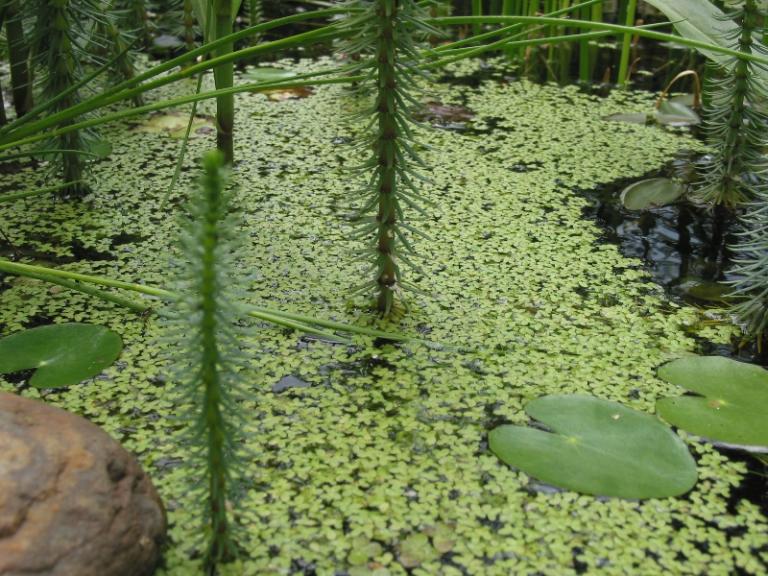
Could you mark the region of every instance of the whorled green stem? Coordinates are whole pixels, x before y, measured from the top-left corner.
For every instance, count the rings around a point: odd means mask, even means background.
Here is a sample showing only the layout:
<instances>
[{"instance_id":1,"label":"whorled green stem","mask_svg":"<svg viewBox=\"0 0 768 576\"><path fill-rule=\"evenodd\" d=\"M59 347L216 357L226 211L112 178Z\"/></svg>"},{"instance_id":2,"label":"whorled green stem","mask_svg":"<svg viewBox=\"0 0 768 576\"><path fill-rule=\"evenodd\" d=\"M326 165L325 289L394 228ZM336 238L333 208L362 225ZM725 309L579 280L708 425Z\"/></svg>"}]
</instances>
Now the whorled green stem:
<instances>
[{"instance_id":1,"label":"whorled green stem","mask_svg":"<svg viewBox=\"0 0 768 576\"><path fill-rule=\"evenodd\" d=\"M198 291L189 295L194 300L191 310L199 312L198 329L200 364L198 368L199 384L203 391L202 408L202 425L207 437L207 454L208 498L210 526L209 544L205 559L206 566L209 573L215 573L216 565L233 560L237 552L236 545L231 535L227 506L231 459L231 428L224 415L226 390L220 372L223 361L221 353L222 344L221 337L231 327L221 325L220 294L224 288L220 284L222 277L219 267L219 230L226 215L223 198L225 179L222 171L225 160L224 154L208 154L204 160L204 174L200 212L194 216L202 221L194 224L198 230L196 239L200 244L186 256L199 257L199 279L195 282ZM224 0L230 6L230 0ZM228 11L227 16L232 21Z\"/></svg>"},{"instance_id":2,"label":"whorled green stem","mask_svg":"<svg viewBox=\"0 0 768 576\"><path fill-rule=\"evenodd\" d=\"M757 102L761 96L752 76L751 63L745 60L736 60L732 69L722 78L717 78L721 71L710 68L707 80L707 106L705 110L704 129L713 152L703 166L702 175L702 184L694 189L693 196L712 206L721 205L732 209L751 197L749 181L744 179L745 171L749 171L760 152L758 148L763 144L749 135L765 130L766 126L756 121L756 111L750 108L752 103ZM736 45L737 49L744 54L752 54L756 47L754 35L756 31L758 14L754 0L748 0L743 9L733 15L741 26Z\"/></svg>"},{"instance_id":3,"label":"whorled green stem","mask_svg":"<svg viewBox=\"0 0 768 576\"><path fill-rule=\"evenodd\" d=\"M759 351L765 356L768 342L768 162L764 153L768 147L768 114L760 104L765 96L765 88L760 82L757 69L744 61L737 61L723 79L710 80L704 126L712 152L703 172L704 185L695 191L701 199L717 204L716 209L736 205L743 208L737 242L732 246L734 266L730 272L733 289L730 295L735 301L733 311L741 324L748 339L757 339ZM758 6L756 0L747 0L741 8L729 12L740 28L736 42L741 52L766 52L761 40L767 31L762 24L767 16Z\"/></svg>"},{"instance_id":4,"label":"whorled green stem","mask_svg":"<svg viewBox=\"0 0 768 576\"><path fill-rule=\"evenodd\" d=\"M32 107L33 97L33 90L29 65L29 46L24 34L18 0L0 0L4 13L11 77L11 86L14 108L18 117L24 116Z\"/></svg>"},{"instance_id":5,"label":"whorled green stem","mask_svg":"<svg viewBox=\"0 0 768 576\"><path fill-rule=\"evenodd\" d=\"M398 125L398 108L404 104L398 97L398 86L399 78L396 70L399 55L394 41L395 35L403 32L396 30L399 5L398 0L378 0L377 13L379 30L375 56L377 68L376 72L378 93L375 104L378 128L378 135L375 152L377 161L376 172L376 186L378 194L378 212L376 218L378 225L376 236L377 262L378 308L381 313L388 314L392 306L395 287L399 274L398 266L395 260L395 247L397 215L397 207L398 163L402 154L399 148L397 139L401 129Z\"/></svg>"}]
</instances>

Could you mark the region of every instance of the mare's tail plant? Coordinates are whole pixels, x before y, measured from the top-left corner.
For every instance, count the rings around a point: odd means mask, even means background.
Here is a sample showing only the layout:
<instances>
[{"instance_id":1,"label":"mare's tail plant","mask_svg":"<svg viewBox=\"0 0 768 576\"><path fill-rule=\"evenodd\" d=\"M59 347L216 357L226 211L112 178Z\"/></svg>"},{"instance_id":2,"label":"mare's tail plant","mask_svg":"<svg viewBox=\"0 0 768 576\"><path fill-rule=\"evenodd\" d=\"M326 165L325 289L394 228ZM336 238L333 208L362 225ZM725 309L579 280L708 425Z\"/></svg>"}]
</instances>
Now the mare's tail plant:
<instances>
[{"instance_id":1,"label":"mare's tail plant","mask_svg":"<svg viewBox=\"0 0 768 576\"><path fill-rule=\"evenodd\" d=\"M363 136L361 145L372 151L371 156L361 167L370 180L365 190L366 198L360 211L361 224L358 236L371 238L372 244L363 257L370 258L375 277L361 289L377 289L377 309L384 315L391 313L398 289L409 286L401 277L400 262L414 267L409 257L414 251L405 233L415 231L405 220L404 205L423 213L417 180L424 178L414 171L417 165L425 166L415 149L411 108L419 104L412 95L417 79L417 52L414 39L415 34L437 34L422 21L426 16L414 0L356 0L349 4L355 11L348 24L355 36L346 49L350 54L361 53L366 56L358 67L366 76L362 89L375 95L373 105L362 114L370 122L367 134Z\"/></svg>"},{"instance_id":2,"label":"mare's tail plant","mask_svg":"<svg viewBox=\"0 0 768 576\"><path fill-rule=\"evenodd\" d=\"M761 106L768 93L768 89L759 78L757 65L739 59L734 65L728 76L716 83L710 98L709 135L715 150L713 165L708 167L706 184L702 191L704 199L732 204L746 200L745 209L740 221L742 228L735 246L733 294L736 300L733 310L741 322L748 337L758 339L759 344L764 344L768 325L768 162L765 157L765 151L768 147L768 115ZM729 14L740 26L738 49L743 52L767 53L761 42L766 30L758 25L766 15L758 9L756 0L747 0L743 5Z\"/></svg>"},{"instance_id":3,"label":"mare's tail plant","mask_svg":"<svg viewBox=\"0 0 768 576\"><path fill-rule=\"evenodd\" d=\"M82 22L97 22L101 17L101 8L96 0L36 0L34 7L36 18L34 28L34 56L40 72L41 95L43 101L60 97L48 112L55 113L72 107L80 102L79 90L68 90L83 77L83 65L89 59L85 49L89 40ZM84 182L86 167L83 152L87 152L95 139L95 133L90 129L73 131L57 136L44 147L61 151L52 157L55 168L61 171L63 182L73 182L63 192L82 195L90 189ZM61 124L62 127L75 122L68 121Z\"/></svg>"},{"instance_id":4,"label":"mare's tail plant","mask_svg":"<svg viewBox=\"0 0 768 576\"><path fill-rule=\"evenodd\" d=\"M20 117L27 113L32 107L33 102L31 77L29 67L29 49L27 40L25 36L22 10L19 0L0 0L0 29L4 21L8 53L10 64L11 86L14 106L17 116Z\"/></svg>"},{"instance_id":5,"label":"mare's tail plant","mask_svg":"<svg viewBox=\"0 0 768 576\"><path fill-rule=\"evenodd\" d=\"M192 434L191 442L195 455L204 466L207 486L206 504L207 548L205 559L207 573L214 574L217 566L233 559L237 552L228 511L233 474L236 458L235 435L243 421L238 406L238 380L235 371L239 360L237 320L240 316L227 290L234 285L232 260L235 254L233 227L228 222L228 200L225 190L227 180L222 152L212 151L203 158L204 172L199 192L191 202L188 217L182 221L180 244L182 260L176 267L177 299L169 305L167 312L171 360L177 371L177 376Z\"/></svg>"},{"instance_id":6,"label":"mare's tail plant","mask_svg":"<svg viewBox=\"0 0 768 576\"><path fill-rule=\"evenodd\" d=\"M733 208L745 201L752 199L759 188L753 181L755 177L759 177L763 167L762 155L765 144L765 116L756 105L766 94L766 87L760 84L756 64L747 60L733 58L729 70L725 71L709 68L706 103L704 129L712 152L702 167L702 184L694 190L694 197L710 205ZM736 36L729 39L735 49L748 54L766 54L766 48L761 44L762 32L759 28L760 12L757 7L757 0L746 0L741 6L730 11L727 16L737 22Z\"/></svg>"}]
</instances>

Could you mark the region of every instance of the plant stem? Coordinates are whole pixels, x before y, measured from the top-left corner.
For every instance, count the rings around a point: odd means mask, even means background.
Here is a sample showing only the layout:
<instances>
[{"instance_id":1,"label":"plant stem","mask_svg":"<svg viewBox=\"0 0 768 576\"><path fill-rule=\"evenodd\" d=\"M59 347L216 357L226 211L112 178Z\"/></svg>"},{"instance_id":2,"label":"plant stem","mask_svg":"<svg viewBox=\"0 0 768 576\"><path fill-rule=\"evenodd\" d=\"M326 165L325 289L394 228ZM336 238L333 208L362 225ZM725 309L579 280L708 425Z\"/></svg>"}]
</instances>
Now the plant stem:
<instances>
[{"instance_id":1,"label":"plant stem","mask_svg":"<svg viewBox=\"0 0 768 576\"><path fill-rule=\"evenodd\" d=\"M17 117L24 116L32 107L32 86L29 68L29 52L28 45L25 39L18 0L6 0L5 5L6 33L10 63L11 83L13 102Z\"/></svg>"},{"instance_id":2,"label":"plant stem","mask_svg":"<svg viewBox=\"0 0 768 576\"><path fill-rule=\"evenodd\" d=\"M226 165L232 165L234 158L233 130L234 126L234 93L227 93L217 97L217 112L216 117L217 139L217 147L224 155ZM232 4L231 0L215 0L215 39L229 37L233 32ZM213 70L217 91L233 87L234 75L234 64L232 59L216 65ZM225 58L233 52L234 44L230 42L218 47L214 55Z\"/></svg>"},{"instance_id":3,"label":"plant stem","mask_svg":"<svg viewBox=\"0 0 768 576\"><path fill-rule=\"evenodd\" d=\"M400 334L386 332L370 328L351 325L273 309L265 307L249 307L246 315L262 320L290 328L331 338L335 338L335 334L315 329L312 325L323 327L338 331L394 341L421 342L426 344L426 341ZM43 276L50 278L75 280L79 283L87 283L126 290L172 301L177 300L179 296L170 290L116 280L110 278L67 271L32 265L12 262L0 258L0 271L14 275L34 277Z\"/></svg>"},{"instance_id":4,"label":"plant stem","mask_svg":"<svg viewBox=\"0 0 768 576\"><path fill-rule=\"evenodd\" d=\"M628 80L628 70L631 48L632 35L628 33L624 33L623 39L618 76L618 85L624 87ZM634 25L636 18L637 0L628 0L625 23L628 28Z\"/></svg>"}]
</instances>

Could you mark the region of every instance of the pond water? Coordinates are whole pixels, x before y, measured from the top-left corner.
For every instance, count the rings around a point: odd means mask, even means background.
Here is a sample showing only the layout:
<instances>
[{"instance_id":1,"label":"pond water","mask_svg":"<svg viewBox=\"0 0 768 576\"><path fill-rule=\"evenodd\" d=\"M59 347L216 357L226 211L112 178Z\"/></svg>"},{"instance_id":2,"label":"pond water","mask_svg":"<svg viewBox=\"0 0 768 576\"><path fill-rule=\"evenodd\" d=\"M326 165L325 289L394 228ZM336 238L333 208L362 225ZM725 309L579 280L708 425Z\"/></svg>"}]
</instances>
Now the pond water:
<instances>
[{"instance_id":1,"label":"pond water","mask_svg":"<svg viewBox=\"0 0 768 576\"><path fill-rule=\"evenodd\" d=\"M696 350L699 341L727 344L734 328L711 320L711 312L669 296L655 280L669 284L681 261L649 268L640 258L662 248L623 252L591 218L597 192L661 169L676 152L700 147L691 137L650 127L602 121L609 113L649 110L653 99L642 93L611 94L603 98L566 88L509 80L496 73L477 85L478 63L455 67L452 81L431 85L425 99L473 113L420 131L432 181L423 192L433 204L428 217L412 219L432 240L415 239L422 269L409 277L425 293L408 295L409 310L382 327L424 336L442 346L393 346L356 337L351 347L257 323L244 345L249 360L241 373L247 391L236 512L246 556L224 574L622 574L764 574L768 568L764 484L751 460L686 437L699 466L699 484L685 497L640 502L590 497L544 487L498 461L487 449L487 430L500 422L527 423L523 407L531 399L550 393L588 393L651 413L656 398L680 392L655 376L658 365ZM366 297L349 295L368 273L352 256L362 246L347 234L359 184L347 169L359 160L350 142L358 128L344 119L361 104L342 87L319 87L295 100L248 94L238 97L235 176L242 282L245 301L362 325L375 324ZM94 194L80 202L42 198L0 207L6 252L76 270L165 287L175 225L168 212L178 210L196 177L197 158L215 142L204 129L191 141L185 169L167 210L161 208L180 142L166 135L137 130L138 121L109 128L114 154L94 167ZM172 539L161 575L186 575L198 566L201 542L195 518L198 470L187 466L190 448L177 440L183 424L176 417L158 321L36 281L3 276L0 330L4 333L52 320L76 320L108 325L122 334L126 345L121 360L93 382L44 394L47 401L91 418L136 453L158 487L168 507ZM38 182L42 176L30 167L3 177L3 191ZM38 396L17 379L1 378L0 388ZM302 61L298 69L328 65Z\"/></svg>"}]
</instances>

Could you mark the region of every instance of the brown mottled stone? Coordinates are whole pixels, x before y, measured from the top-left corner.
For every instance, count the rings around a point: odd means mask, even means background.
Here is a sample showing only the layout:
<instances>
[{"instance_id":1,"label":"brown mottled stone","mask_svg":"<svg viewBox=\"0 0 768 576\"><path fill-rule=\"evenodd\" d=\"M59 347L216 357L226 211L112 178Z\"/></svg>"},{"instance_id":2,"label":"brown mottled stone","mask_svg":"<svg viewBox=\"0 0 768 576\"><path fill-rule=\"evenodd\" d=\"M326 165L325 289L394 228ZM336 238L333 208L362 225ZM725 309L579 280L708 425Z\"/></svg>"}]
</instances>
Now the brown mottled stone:
<instances>
[{"instance_id":1,"label":"brown mottled stone","mask_svg":"<svg viewBox=\"0 0 768 576\"><path fill-rule=\"evenodd\" d=\"M97 426L80 417L38 401L0 392L0 576L145 576L152 573L159 559L166 528L165 510L155 488L134 457Z\"/></svg>"}]
</instances>

